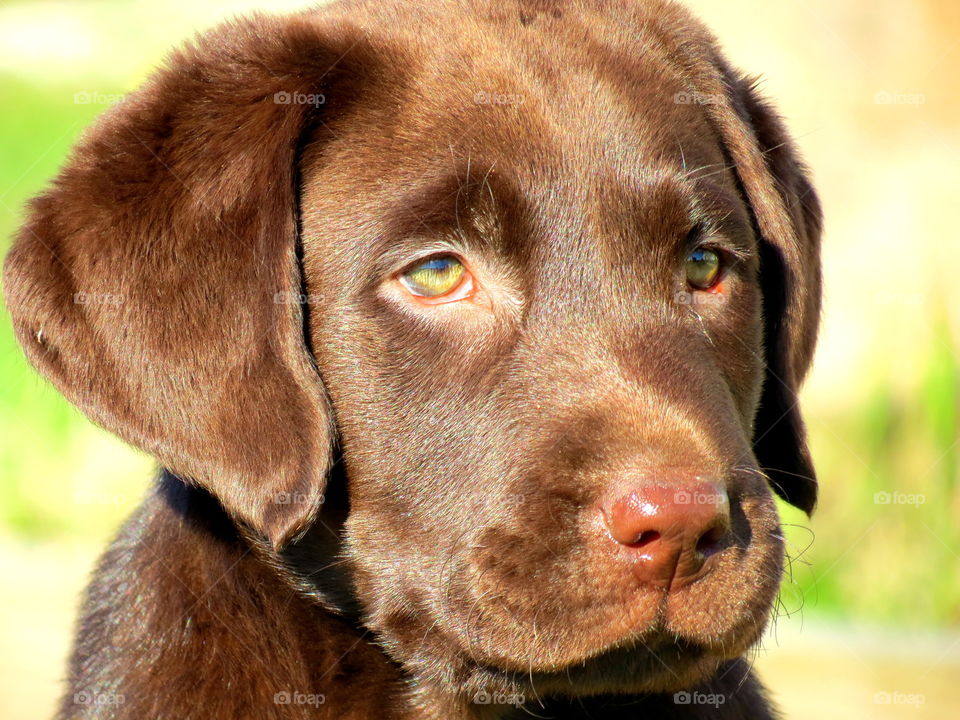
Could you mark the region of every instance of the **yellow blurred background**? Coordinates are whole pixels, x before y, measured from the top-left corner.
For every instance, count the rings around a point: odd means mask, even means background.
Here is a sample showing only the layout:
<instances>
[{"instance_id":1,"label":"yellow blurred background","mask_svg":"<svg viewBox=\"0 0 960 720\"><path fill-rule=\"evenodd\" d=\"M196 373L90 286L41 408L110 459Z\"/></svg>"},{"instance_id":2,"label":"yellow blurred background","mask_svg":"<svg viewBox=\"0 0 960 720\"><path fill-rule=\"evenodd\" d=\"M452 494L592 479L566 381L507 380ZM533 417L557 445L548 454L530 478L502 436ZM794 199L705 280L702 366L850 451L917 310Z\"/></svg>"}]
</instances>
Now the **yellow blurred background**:
<instances>
[{"instance_id":1,"label":"yellow blurred background","mask_svg":"<svg viewBox=\"0 0 960 720\"><path fill-rule=\"evenodd\" d=\"M764 77L763 90L778 103L812 168L825 208L825 315L817 361L803 398L822 489L820 508L812 520L784 507L792 563L782 591L777 620L755 659L788 718L960 718L960 446L960 304L951 273L960 269L960 236L952 218L960 202L956 173L960 162L960 4L951 0L688 0L688 4L715 30L736 66ZM6 312L0 318L0 527L0 719L48 716L58 695L79 594L101 549L147 487L153 462L90 425L29 370L13 340ZM0 249L5 249L20 219L24 201L50 178L81 131L115 98L135 87L173 44L231 14L253 8L282 10L311 4L287 1L76 0L69 2L4 2L0 10Z\"/></svg>"}]
</instances>

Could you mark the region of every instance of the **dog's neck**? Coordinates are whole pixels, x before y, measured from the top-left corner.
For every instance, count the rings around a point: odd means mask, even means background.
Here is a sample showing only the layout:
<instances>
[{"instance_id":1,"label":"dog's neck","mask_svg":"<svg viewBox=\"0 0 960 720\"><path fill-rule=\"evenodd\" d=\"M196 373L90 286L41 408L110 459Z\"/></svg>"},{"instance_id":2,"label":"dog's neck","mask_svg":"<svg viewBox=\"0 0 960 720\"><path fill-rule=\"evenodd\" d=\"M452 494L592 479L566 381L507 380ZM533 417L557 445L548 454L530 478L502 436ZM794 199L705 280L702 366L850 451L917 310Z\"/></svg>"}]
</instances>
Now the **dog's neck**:
<instances>
[{"instance_id":1,"label":"dog's neck","mask_svg":"<svg viewBox=\"0 0 960 720\"><path fill-rule=\"evenodd\" d=\"M330 472L323 505L318 515L307 530L277 553L266 539L256 535L246 528L241 528L241 533L263 561L274 568L289 587L339 617L354 624L360 633L364 631L361 621L362 608L355 594L349 555L345 552L345 525L349 510L347 483L342 461L336 459Z\"/></svg>"}]
</instances>

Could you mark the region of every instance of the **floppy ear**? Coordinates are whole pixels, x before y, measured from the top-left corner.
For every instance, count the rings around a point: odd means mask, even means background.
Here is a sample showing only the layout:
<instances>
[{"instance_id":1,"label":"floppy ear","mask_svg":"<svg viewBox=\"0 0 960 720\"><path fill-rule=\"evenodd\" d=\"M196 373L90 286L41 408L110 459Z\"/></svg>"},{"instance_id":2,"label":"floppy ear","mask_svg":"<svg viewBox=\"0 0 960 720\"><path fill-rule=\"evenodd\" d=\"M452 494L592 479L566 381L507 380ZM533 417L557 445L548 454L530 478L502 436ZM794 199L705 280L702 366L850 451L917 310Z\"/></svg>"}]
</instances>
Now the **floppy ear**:
<instances>
[{"instance_id":1,"label":"floppy ear","mask_svg":"<svg viewBox=\"0 0 960 720\"><path fill-rule=\"evenodd\" d=\"M816 504L817 484L796 395L812 361L819 322L821 295L820 245L822 226L821 206L795 147L779 115L756 94L754 83L731 70L710 38L707 42L711 55L706 62L697 58L688 65L700 92L705 89L712 101L705 107L721 137L759 231L764 320L765 368L764 386L754 428L754 453L776 492L787 501L810 514Z\"/></svg>"},{"instance_id":2,"label":"floppy ear","mask_svg":"<svg viewBox=\"0 0 960 720\"><path fill-rule=\"evenodd\" d=\"M167 65L86 134L50 189L32 201L29 217L6 261L5 290L16 333L31 362L94 421L155 456L171 471L210 490L233 516L279 547L307 526L322 501L333 431L325 392L306 346L298 256L297 157L299 144L316 115L345 106L369 71L368 48L360 31L307 14L285 18L257 16L219 27L173 55Z\"/></svg>"},{"instance_id":3,"label":"floppy ear","mask_svg":"<svg viewBox=\"0 0 960 720\"><path fill-rule=\"evenodd\" d=\"M740 77L731 83L737 110L754 133L772 183L762 177L749 177L741 170L741 181L748 193L777 195L769 205L781 205L787 214L780 233L763 234L760 246L760 277L763 294L766 376L755 425L754 450L761 467L768 475L775 489L785 500L809 513L813 512L817 497L816 475L806 440L806 433L797 398L797 392L812 362L820 318L822 285L820 259L822 216L820 202L792 140L778 114L756 93L755 82Z\"/></svg>"}]
</instances>

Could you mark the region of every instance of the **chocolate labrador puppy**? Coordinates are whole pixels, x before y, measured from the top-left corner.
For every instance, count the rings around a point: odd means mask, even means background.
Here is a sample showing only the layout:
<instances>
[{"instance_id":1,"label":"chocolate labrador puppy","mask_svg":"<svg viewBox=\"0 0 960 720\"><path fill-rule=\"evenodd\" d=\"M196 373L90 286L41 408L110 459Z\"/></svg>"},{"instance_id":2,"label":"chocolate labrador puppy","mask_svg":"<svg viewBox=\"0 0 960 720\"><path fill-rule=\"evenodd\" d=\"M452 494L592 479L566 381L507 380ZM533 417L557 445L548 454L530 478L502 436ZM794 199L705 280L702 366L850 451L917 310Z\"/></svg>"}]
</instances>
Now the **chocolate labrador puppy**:
<instances>
[{"instance_id":1,"label":"chocolate labrador puppy","mask_svg":"<svg viewBox=\"0 0 960 720\"><path fill-rule=\"evenodd\" d=\"M287 17L253 16L200 35L85 135L49 190L37 197L6 263L6 295L18 336L32 363L93 420L160 460L160 480L101 561L85 601L61 718L587 718L772 718L773 714L744 657L768 622L785 553L772 493L810 512L817 492L795 394L811 360L819 314L820 206L782 123L747 80L729 68L711 35L681 7L662 0L430 0L355 0Z\"/></svg>"}]
</instances>

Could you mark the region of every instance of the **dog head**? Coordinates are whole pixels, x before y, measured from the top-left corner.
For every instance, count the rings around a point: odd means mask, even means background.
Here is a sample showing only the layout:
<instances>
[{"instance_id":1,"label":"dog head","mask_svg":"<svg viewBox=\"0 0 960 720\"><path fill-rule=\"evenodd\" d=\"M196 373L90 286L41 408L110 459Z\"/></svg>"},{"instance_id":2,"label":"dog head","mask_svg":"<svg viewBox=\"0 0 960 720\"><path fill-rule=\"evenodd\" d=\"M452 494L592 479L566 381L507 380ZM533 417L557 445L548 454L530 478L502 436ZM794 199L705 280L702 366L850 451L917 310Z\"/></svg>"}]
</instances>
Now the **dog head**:
<instances>
[{"instance_id":1,"label":"dog head","mask_svg":"<svg viewBox=\"0 0 960 720\"><path fill-rule=\"evenodd\" d=\"M36 199L6 266L6 293L19 338L32 362L95 421L156 456L171 472L212 492L235 520L280 551L316 520L336 444L350 495L343 545L363 617L391 656L427 685L456 695L523 688L562 694L665 691L695 684L756 641L777 591L783 551L771 490L810 512L817 492L795 395L811 359L819 311L819 205L781 121L720 55L710 34L674 4L594 1L581 3L352 3L282 19L260 16L221 27L186 48L84 138L51 189Z\"/></svg>"}]
</instances>

